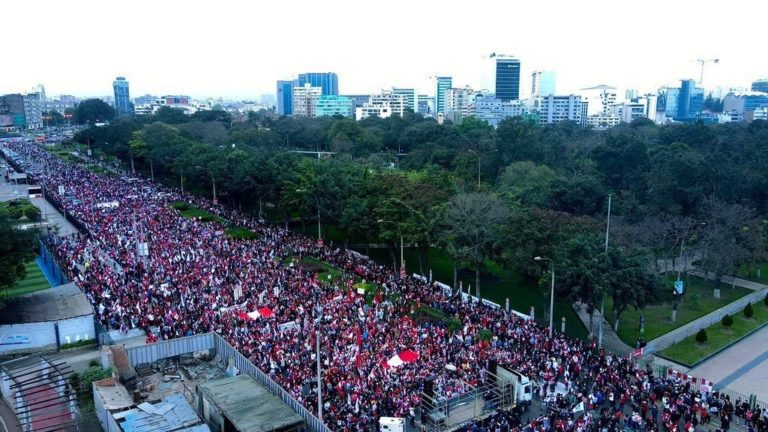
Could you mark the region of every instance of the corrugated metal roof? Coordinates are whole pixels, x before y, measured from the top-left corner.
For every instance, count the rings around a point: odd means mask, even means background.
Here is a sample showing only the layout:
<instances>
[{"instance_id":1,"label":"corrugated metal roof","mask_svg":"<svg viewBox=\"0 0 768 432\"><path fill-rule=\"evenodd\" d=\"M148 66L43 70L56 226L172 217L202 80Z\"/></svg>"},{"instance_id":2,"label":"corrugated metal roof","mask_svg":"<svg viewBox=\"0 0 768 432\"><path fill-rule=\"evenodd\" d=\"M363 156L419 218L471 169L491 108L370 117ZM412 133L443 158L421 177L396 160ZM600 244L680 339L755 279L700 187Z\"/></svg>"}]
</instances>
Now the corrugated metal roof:
<instances>
[{"instance_id":1,"label":"corrugated metal roof","mask_svg":"<svg viewBox=\"0 0 768 432\"><path fill-rule=\"evenodd\" d=\"M267 432L293 425L303 423L303 419L279 398L273 395L270 391L248 375L240 375L233 377L199 384L198 387L204 396L221 411L240 432Z\"/></svg>"},{"instance_id":2,"label":"corrugated metal roof","mask_svg":"<svg viewBox=\"0 0 768 432\"><path fill-rule=\"evenodd\" d=\"M124 432L162 432L166 431L191 432L210 432L209 428L198 416L182 395L178 394L173 394L162 399L160 403L150 405L144 409L136 408L113 415Z\"/></svg>"}]
</instances>

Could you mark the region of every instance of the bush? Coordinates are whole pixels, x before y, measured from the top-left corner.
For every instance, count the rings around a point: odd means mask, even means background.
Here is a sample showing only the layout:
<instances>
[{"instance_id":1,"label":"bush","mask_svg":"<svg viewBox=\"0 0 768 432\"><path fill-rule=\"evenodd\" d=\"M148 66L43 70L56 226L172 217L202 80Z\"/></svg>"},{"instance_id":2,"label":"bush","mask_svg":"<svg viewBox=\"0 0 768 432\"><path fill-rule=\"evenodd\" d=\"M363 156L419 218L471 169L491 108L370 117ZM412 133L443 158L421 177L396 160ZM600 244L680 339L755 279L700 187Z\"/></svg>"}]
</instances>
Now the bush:
<instances>
[{"instance_id":1,"label":"bush","mask_svg":"<svg viewBox=\"0 0 768 432\"><path fill-rule=\"evenodd\" d=\"M746 318L752 318L754 314L754 312L751 304L749 302L745 307L743 312Z\"/></svg>"},{"instance_id":2,"label":"bush","mask_svg":"<svg viewBox=\"0 0 768 432\"><path fill-rule=\"evenodd\" d=\"M458 318L454 317L450 317L447 321L446 325L447 329L451 332L453 332L457 331L462 328L462 324L460 320Z\"/></svg>"},{"instance_id":3,"label":"bush","mask_svg":"<svg viewBox=\"0 0 768 432\"><path fill-rule=\"evenodd\" d=\"M697 333L695 338L698 343L703 344L707 342L708 338L707 334L705 329L702 329Z\"/></svg>"},{"instance_id":4,"label":"bush","mask_svg":"<svg viewBox=\"0 0 768 432\"><path fill-rule=\"evenodd\" d=\"M492 332L488 329L483 328L485 329L480 330L477 335L477 339L481 341L490 341L492 338Z\"/></svg>"},{"instance_id":5,"label":"bush","mask_svg":"<svg viewBox=\"0 0 768 432\"><path fill-rule=\"evenodd\" d=\"M29 206L24 209L24 215L31 221L32 221L36 222L41 220L41 210L37 207L33 205Z\"/></svg>"},{"instance_id":6,"label":"bush","mask_svg":"<svg viewBox=\"0 0 768 432\"><path fill-rule=\"evenodd\" d=\"M728 314L727 314L722 318L721 323L722 325L727 328L731 326L733 323L733 317Z\"/></svg>"}]
</instances>

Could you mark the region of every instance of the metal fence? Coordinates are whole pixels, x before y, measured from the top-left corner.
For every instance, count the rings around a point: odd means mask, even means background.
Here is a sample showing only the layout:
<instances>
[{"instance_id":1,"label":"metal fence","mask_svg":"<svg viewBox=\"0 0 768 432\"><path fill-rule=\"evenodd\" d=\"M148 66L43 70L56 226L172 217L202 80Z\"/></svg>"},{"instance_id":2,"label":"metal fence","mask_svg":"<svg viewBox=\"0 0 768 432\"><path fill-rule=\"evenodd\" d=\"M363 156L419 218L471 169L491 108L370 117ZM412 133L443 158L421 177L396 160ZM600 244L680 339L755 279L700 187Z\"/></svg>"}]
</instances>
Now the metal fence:
<instances>
[{"instance_id":1,"label":"metal fence","mask_svg":"<svg viewBox=\"0 0 768 432\"><path fill-rule=\"evenodd\" d=\"M47 274L51 277L54 284L63 285L70 282L64 274L54 256L47 247L43 240L39 240L39 253L42 263L45 267Z\"/></svg>"},{"instance_id":2,"label":"metal fence","mask_svg":"<svg viewBox=\"0 0 768 432\"><path fill-rule=\"evenodd\" d=\"M126 351L132 365L147 363L153 363L162 359L201 351L205 351L215 347L213 333L202 334L155 343L128 348Z\"/></svg>"},{"instance_id":3,"label":"metal fence","mask_svg":"<svg viewBox=\"0 0 768 432\"><path fill-rule=\"evenodd\" d=\"M281 386L234 348L222 337L214 333L208 333L166 341L147 345L132 347L125 350L133 366L143 363L151 363L166 358L190 353L215 349L217 354L226 365L231 358L233 363L241 372L254 377L274 394L279 397L304 419L307 423L309 430L317 432L332 432L327 426L310 411L294 398Z\"/></svg>"}]
</instances>

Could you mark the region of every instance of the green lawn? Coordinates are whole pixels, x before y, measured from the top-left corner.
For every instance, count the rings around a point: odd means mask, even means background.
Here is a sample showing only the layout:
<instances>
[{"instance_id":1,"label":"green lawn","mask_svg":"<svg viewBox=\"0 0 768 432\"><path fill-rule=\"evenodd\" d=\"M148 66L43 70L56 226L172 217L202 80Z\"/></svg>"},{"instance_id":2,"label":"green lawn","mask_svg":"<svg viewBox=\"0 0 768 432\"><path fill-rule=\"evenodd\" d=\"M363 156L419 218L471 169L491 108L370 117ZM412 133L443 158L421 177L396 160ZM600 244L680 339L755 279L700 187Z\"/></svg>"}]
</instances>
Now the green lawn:
<instances>
[{"instance_id":1,"label":"green lawn","mask_svg":"<svg viewBox=\"0 0 768 432\"><path fill-rule=\"evenodd\" d=\"M739 277L757 282L764 283L768 283L768 263L764 263L759 265L751 266L742 266L738 273Z\"/></svg>"},{"instance_id":2,"label":"green lawn","mask_svg":"<svg viewBox=\"0 0 768 432\"><path fill-rule=\"evenodd\" d=\"M178 210L183 217L189 218L193 218L198 219L204 222L217 221L221 223L227 222L224 219L210 213L201 209L194 207L187 203L179 201L171 204L174 209Z\"/></svg>"},{"instance_id":3,"label":"green lawn","mask_svg":"<svg viewBox=\"0 0 768 432\"><path fill-rule=\"evenodd\" d=\"M742 311L733 315L734 323L728 330L719 322L705 329L709 340L704 344L699 344L695 339L695 335L665 349L660 354L685 365L692 366L697 362L732 343L737 339L745 335L751 331L768 322L768 307L761 301L753 304L754 315L752 319L746 319Z\"/></svg>"},{"instance_id":4,"label":"green lawn","mask_svg":"<svg viewBox=\"0 0 768 432\"><path fill-rule=\"evenodd\" d=\"M634 346L637 338L641 336L649 341L711 312L736 300L752 292L745 288L721 284L721 299L715 299L713 295L714 291L714 283L695 277L690 277L686 292L678 306L676 323L671 321L672 301L672 280L664 290L664 298L661 304L651 305L642 310L629 309L622 313L618 333L619 337L630 346ZM606 298L606 316L610 322L614 322L614 315L612 309L612 302L611 298ZM642 336L639 332L640 314L645 315L645 331Z\"/></svg>"},{"instance_id":5,"label":"green lawn","mask_svg":"<svg viewBox=\"0 0 768 432\"><path fill-rule=\"evenodd\" d=\"M251 240L259 238L259 235L253 231L247 228L241 227L237 227L235 228L229 228L225 229L225 233L228 237L236 239L244 239Z\"/></svg>"},{"instance_id":6,"label":"green lawn","mask_svg":"<svg viewBox=\"0 0 768 432\"><path fill-rule=\"evenodd\" d=\"M43 273L38 265L34 260L25 265L26 271L27 272L26 277L8 290L7 293L8 297L13 297L49 288L51 287Z\"/></svg>"}]
</instances>

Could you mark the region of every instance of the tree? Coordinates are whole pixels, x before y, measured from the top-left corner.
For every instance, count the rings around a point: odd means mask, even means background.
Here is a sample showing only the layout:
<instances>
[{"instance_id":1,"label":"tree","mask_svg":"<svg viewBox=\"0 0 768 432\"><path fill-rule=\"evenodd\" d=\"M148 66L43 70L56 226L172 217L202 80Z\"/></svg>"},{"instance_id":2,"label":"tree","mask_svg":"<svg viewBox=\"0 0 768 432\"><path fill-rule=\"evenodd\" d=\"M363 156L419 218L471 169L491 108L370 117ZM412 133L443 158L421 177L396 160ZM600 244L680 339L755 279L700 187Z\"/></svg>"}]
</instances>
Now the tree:
<instances>
[{"instance_id":1,"label":"tree","mask_svg":"<svg viewBox=\"0 0 768 432\"><path fill-rule=\"evenodd\" d=\"M64 116L56 110L49 110L51 111L46 111L42 113L43 120L45 126L59 126L65 123Z\"/></svg>"},{"instance_id":2,"label":"tree","mask_svg":"<svg viewBox=\"0 0 768 432\"><path fill-rule=\"evenodd\" d=\"M608 261L604 252L604 248L596 234L578 234L569 240L560 248L555 260L559 269L558 286L558 294L563 297L586 304L594 313L595 307L600 301L602 295L608 290ZM593 325L591 312L589 330L592 334ZM548 286L548 283L540 283L540 285Z\"/></svg>"},{"instance_id":3,"label":"tree","mask_svg":"<svg viewBox=\"0 0 768 432\"><path fill-rule=\"evenodd\" d=\"M546 208L551 205L552 187L557 177L556 172L544 165L537 165L531 161L513 162L505 168L499 179L498 191L503 196L514 206L521 207L535 207Z\"/></svg>"},{"instance_id":4,"label":"tree","mask_svg":"<svg viewBox=\"0 0 768 432\"><path fill-rule=\"evenodd\" d=\"M115 116L115 110L101 99L87 99L79 103L74 114L74 121L79 124L91 124L99 122L107 122L112 120Z\"/></svg>"},{"instance_id":5,"label":"tree","mask_svg":"<svg viewBox=\"0 0 768 432\"><path fill-rule=\"evenodd\" d=\"M182 109L167 107L169 106L161 106L155 113L151 118L151 122L161 122L167 124L179 124L188 122L189 118Z\"/></svg>"},{"instance_id":6,"label":"tree","mask_svg":"<svg viewBox=\"0 0 768 432\"><path fill-rule=\"evenodd\" d=\"M513 268L524 276L535 277L540 274L540 265L533 261L532 257L539 256L554 257L557 251L563 249L568 241L580 234L591 232L597 234L604 228L598 221L590 217L574 216L568 213L545 209L531 208L529 209L513 209L508 222L502 229L502 238L501 261L509 268Z\"/></svg>"},{"instance_id":7,"label":"tree","mask_svg":"<svg viewBox=\"0 0 768 432\"><path fill-rule=\"evenodd\" d=\"M497 196L485 193L462 193L452 197L445 209L442 219L442 236L447 247L454 259L471 263L475 270L476 297L481 297L480 280L480 272L484 261L491 256L493 247L499 240L501 227L507 221L508 210Z\"/></svg>"},{"instance_id":8,"label":"tree","mask_svg":"<svg viewBox=\"0 0 768 432\"><path fill-rule=\"evenodd\" d=\"M212 109L214 110L205 110L197 111L190 116L192 120L194 120L206 123L209 122L216 122L221 124L227 128L231 127L232 123L232 118L231 114L223 110Z\"/></svg>"},{"instance_id":9,"label":"tree","mask_svg":"<svg viewBox=\"0 0 768 432\"><path fill-rule=\"evenodd\" d=\"M363 129L358 122L347 118L341 118L333 121L328 132L328 140L331 144L331 149L337 152L350 154L353 157L361 157L381 150L382 144L381 138L369 129Z\"/></svg>"},{"instance_id":10,"label":"tree","mask_svg":"<svg viewBox=\"0 0 768 432\"><path fill-rule=\"evenodd\" d=\"M613 298L614 330L618 331L621 314L629 308L641 309L659 298L659 286L650 254L642 248L611 247L605 254L603 239L598 235L583 235L571 240L557 258L563 276L560 291L563 296L593 303L604 294Z\"/></svg>"},{"instance_id":11,"label":"tree","mask_svg":"<svg viewBox=\"0 0 768 432\"><path fill-rule=\"evenodd\" d=\"M0 210L0 289L6 290L25 277L26 273L25 264L35 258L35 233L31 230L19 230L14 225L6 210ZM0 301L0 309L4 308L4 304Z\"/></svg>"},{"instance_id":12,"label":"tree","mask_svg":"<svg viewBox=\"0 0 768 432\"><path fill-rule=\"evenodd\" d=\"M696 341L700 344L703 344L707 342L708 338L707 334L705 329L700 329L698 333L697 333L695 337Z\"/></svg>"},{"instance_id":13,"label":"tree","mask_svg":"<svg viewBox=\"0 0 768 432\"><path fill-rule=\"evenodd\" d=\"M727 314L725 315L724 315L721 321L721 323L724 327L728 328L732 326L733 322L733 318L731 315Z\"/></svg>"},{"instance_id":14,"label":"tree","mask_svg":"<svg viewBox=\"0 0 768 432\"><path fill-rule=\"evenodd\" d=\"M722 276L735 274L740 266L760 262L765 256L765 245L764 224L754 211L739 204L729 204L716 200L708 200L705 205L704 219L707 224L701 228L702 266L713 273L715 277L715 289L719 289Z\"/></svg>"},{"instance_id":15,"label":"tree","mask_svg":"<svg viewBox=\"0 0 768 432\"><path fill-rule=\"evenodd\" d=\"M751 319L753 317L754 313L754 311L751 304L749 303L748 302L743 311L744 314L747 319Z\"/></svg>"}]
</instances>

